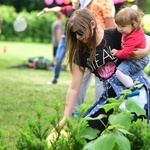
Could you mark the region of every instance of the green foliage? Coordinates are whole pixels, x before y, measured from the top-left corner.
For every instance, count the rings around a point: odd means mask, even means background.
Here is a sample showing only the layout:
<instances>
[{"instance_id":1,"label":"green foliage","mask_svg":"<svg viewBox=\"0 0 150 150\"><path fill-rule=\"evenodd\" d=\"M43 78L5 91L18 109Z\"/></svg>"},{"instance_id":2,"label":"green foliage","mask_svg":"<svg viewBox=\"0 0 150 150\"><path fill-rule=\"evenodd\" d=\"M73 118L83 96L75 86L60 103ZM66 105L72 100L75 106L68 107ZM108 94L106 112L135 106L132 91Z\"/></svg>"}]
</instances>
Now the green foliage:
<instances>
[{"instance_id":1,"label":"green foliage","mask_svg":"<svg viewBox=\"0 0 150 150\"><path fill-rule=\"evenodd\" d=\"M57 102L55 102L52 106L56 112L56 113L53 114L55 115L51 115L50 120L51 125L52 125L56 132L57 136L55 140L51 140L49 141L51 144L50 149L53 150L82 150L86 142L85 137L84 139L85 130L87 126L87 122L84 120L80 118L68 118L66 121L66 126L64 127L58 127L57 125L62 117L61 115L60 117L60 104ZM61 134L62 129L67 135L64 136L63 134Z\"/></svg>"},{"instance_id":2,"label":"green foliage","mask_svg":"<svg viewBox=\"0 0 150 150\"><path fill-rule=\"evenodd\" d=\"M5 6L0 6L0 14L2 18L2 25L1 23L2 28L2 32L0 36L1 40L5 40L3 39L7 40L10 39L8 40L12 40L12 38L15 37L13 28L13 23L16 17L17 17L17 13L15 11L14 7L9 6L11 7L9 7L4 5ZM13 37L12 36L13 35L14 35Z\"/></svg>"},{"instance_id":3,"label":"green foliage","mask_svg":"<svg viewBox=\"0 0 150 150\"><path fill-rule=\"evenodd\" d=\"M2 51L3 44L7 46L7 53L5 54L1 53L0 58L0 84L0 88L1 92L0 97L0 129L4 131L5 135L0 137L0 141L4 147L10 150L16 150L16 147L14 146L15 142L19 137L19 132L20 128L24 128L23 131L25 135L31 136L30 128L29 125L33 123L38 122L37 114L35 118L35 112L34 107L37 105L43 107L45 115L41 118L42 122L41 125L43 134L38 135L44 135L44 130L47 126L51 128L48 117L54 115L55 120L56 112L50 109L55 101L59 101L60 106L58 106L60 110L59 111L60 118L62 117L65 100L66 91L69 85L68 79L69 81L71 78L70 72L62 72L61 77L59 84L54 86L50 86L46 85L47 81L53 76L53 71L48 71L29 69L8 69L8 67L15 65L21 64L27 60L31 57L38 56L43 56L51 58L51 48L49 44L32 43L24 43L8 42L4 42L0 42L1 48ZM119 133L121 133L126 136L129 140L131 145L131 150L133 147L133 145L142 144L142 147L140 150L149 150L150 145L149 128L144 121L134 128L135 132L128 131L123 128L112 125L108 128L114 130L116 127ZM94 79L88 89L86 97L87 100L84 104L84 108L83 114L93 102L94 94L95 87L94 86ZM80 142L81 134L84 139L87 137L87 139L94 139L99 132L96 130L89 129L88 126L79 133L79 142ZM129 132L133 134L137 131L136 136L131 135L130 138L134 137L136 141L132 145L132 141L127 136ZM73 127L80 126L78 118L73 118ZM32 141L40 141L32 132ZM109 99L110 103L115 103L117 99ZM101 119L106 116L102 115L93 119ZM137 130L138 126L142 126L141 130ZM113 109L117 111L117 107L113 107ZM29 119L28 125L25 123ZM114 145L119 149L117 144ZM128 125L124 124L123 125L128 127ZM24 140L25 142L27 137L25 137ZM142 136L142 143L140 139ZM87 143L83 142L85 146ZM78 138L77 134L75 138ZM121 102L122 97L119 101ZM88 102L88 107L86 106ZM140 138L135 138L139 136ZM29 142L30 146L32 144ZM81 143L82 144L82 138Z\"/></svg>"},{"instance_id":4,"label":"green foliage","mask_svg":"<svg viewBox=\"0 0 150 150\"><path fill-rule=\"evenodd\" d=\"M46 139L48 135L49 126L47 126L47 127L43 129L44 124L42 124L42 112L41 110L37 110L36 114L37 116L37 120L34 119L30 120L28 124L29 128L30 129L21 130L20 133L21 134L17 141L16 146L18 150L25 150L23 149L32 150L47 150L48 148L47 144Z\"/></svg>"},{"instance_id":5,"label":"green foliage","mask_svg":"<svg viewBox=\"0 0 150 150\"><path fill-rule=\"evenodd\" d=\"M124 101L125 97L125 95L129 93L131 91L129 90L124 90L123 92L122 90L122 95L118 100L115 98L111 98L109 99L109 103L102 106L106 112L107 112L112 109L114 110L112 114L109 116L107 125L105 125L106 129L102 132L100 136L99 136L94 140L88 143L84 148L86 150L96 150L100 149L105 150L131 150L131 140L130 140L126 137L133 137L134 135L134 133L130 131L132 123L132 121L131 121L134 116L133 117L132 112L135 112L135 114L142 115L146 115L145 111L132 99L130 98L126 100L125 101L125 108L120 108L121 103ZM101 115L96 118L93 118L99 120L102 122L102 117L106 117ZM94 119L92 118L87 118L92 120ZM141 126L143 126L142 123Z\"/></svg>"},{"instance_id":6,"label":"green foliage","mask_svg":"<svg viewBox=\"0 0 150 150\"><path fill-rule=\"evenodd\" d=\"M0 150L8 150L8 146L6 144L3 131L1 129L0 132Z\"/></svg>"},{"instance_id":7,"label":"green foliage","mask_svg":"<svg viewBox=\"0 0 150 150\"><path fill-rule=\"evenodd\" d=\"M37 120L33 119L29 121L28 125L29 129L27 129L21 130L20 135L20 137L18 138L16 146L18 150L25 150L23 149L30 150L49 150L47 149L54 150L81 150L86 143L85 137L84 139L83 136L84 130L87 126L87 121L86 123L83 119L77 118L76 119L72 121L72 119L67 119L66 124L66 128L58 127L56 126L60 120L60 103L59 105L56 101L52 106L56 112L56 114L50 116L49 120L53 127L55 128L57 136L56 139L49 141L51 144L51 146L48 145L48 139L47 141L49 127L46 127L46 128L42 130L42 125L43 127L42 120L42 115L43 115L41 110L36 112L37 116ZM61 133L62 129L67 133L67 136ZM79 125L74 125L77 124Z\"/></svg>"},{"instance_id":8,"label":"green foliage","mask_svg":"<svg viewBox=\"0 0 150 150\"><path fill-rule=\"evenodd\" d=\"M118 100L114 98L108 99L111 101L112 105L106 104L103 108L108 111L113 108L114 110L113 114L110 115L108 119L108 123L105 130L100 134L100 132L88 126L87 120L91 119L92 120L100 120L106 115L100 115L96 118L82 118L78 117L72 118L68 118L66 121L66 127L61 127L57 126L62 116L60 112L61 108L60 102L56 101L52 105L53 110L54 108L55 113L51 114L48 120L56 132L56 138L52 138L51 140L47 140L49 128L49 126L43 129L44 124L42 122L43 110L39 107L37 107L36 112L37 119L30 119L28 125L28 129L21 130L20 134L21 134L17 141L16 146L18 150L25 150L23 149L30 150L67 150L100 150L98 149L107 150L148 150L150 144L149 140L150 136L150 125L144 124L139 120L132 122L131 119L133 116L130 111L130 106L120 110L120 105L116 105L117 102L121 104L124 99L124 96L121 96ZM142 110L134 100L128 99L126 102L128 106L133 103L135 107L134 109L135 113L139 113L140 116L144 114ZM62 133L63 130L66 133ZM91 141L87 143L87 140ZM113 102L115 103L113 106ZM8 149L3 149L6 150Z\"/></svg>"},{"instance_id":9,"label":"green foliage","mask_svg":"<svg viewBox=\"0 0 150 150\"><path fill-rule=\"evenodd\" d=\"M34 11L30 12L30 13L25 10L19 13L16 12L14 8L15 7L2 5L1 7L0 5L0 15L2 18L2 32L0 36L0 39L4 41L16 41L33 42L50 43L51 41L51 26L54 21L56 17L54 13L46 14L43 15L39 17L37 15L38 11ZM21 32L15 32L15 30L13 28L13 24L17 17L23 17L27 20L28 24L27 28L25 31Z\"/></svg>"},{"instance_id":10,"label":"green foliage","mask_svg":"<svg viewBox=\"0 0 150 150\"><path fill-rule=\"evenodd\" d=\"M140 119L139 119L135 122L133 122L129 131L130 132L135 136L133 136L127 135L127 137L129 140L131 144L131 149L134 150L149 150L150 146L150 124L147 124Z\"/></svg>"},{"instance_id":11,"label":"green foliage","mask_svg":"<svg viewBox=\"0 0 150 150\"><path fill-rule=\"evenodd\" d=\"M49 148L45 145L43 145L37 148L37 147L42 139L46 139L47 136L45 136L48 130L45 130L44 134L41 134L41 126L40 121L41 114L40 110L37 114L38 118L39 118L37 122L32 121L29 125L30 129L30 132L34 133L38 140L30 140L36 138L32 135L26 134L21 134L25 136L19 142L18 146L27 146L29 150L34 148L35 150L40 148L44 149L57 150L83 150L81 149L88 150L96 150L100 149L107 150L128 150L133 149L146 150L149 146L150 142L148 140L150 136L147 132L149 132L150 128L144 125L140 122L131 122L132 115L131 114L131 105L134 105L134 112L140 115L145 115L145 111L142 110L134 100L130 99L126 100L126 109L120 109L119 107L123 100L124 100L124 96L121 96L118 101L114 98L110 99L111 104L106 104L103 108L107 111L113 108L115 112L109 116L109 122L105 130L101 135L97 137L99 135L99 131L93 129L88 126L87 120L91 119L93 120L97 119L101 120L105 115L101 115L96 118L85 118L87 119L81 118L67 119L66 123L66 127L57 127L58 123L62 117L59 112L61 107L58 102L54 103L52 106L56 112L50 116L50 122L53 127L56 131L57 135L56 139L49 141L52 144ZM60 132L63 130L65 131L66 135L65 135ZM93 141L86 143L86 139ZM122 92L126 94L126 90Z\"/></svg>"},{"instance_id":12,"label":"green foliage","mask_svg":"<svg viewBox=\"0 0 150 150\"><path fill-rule=\"evenodd\" d=\"M150 78L150 60L148 64L145 68L144 71ZM150 57L150 52L149 54L149 59Z\"/></svg>"}]
</instances>

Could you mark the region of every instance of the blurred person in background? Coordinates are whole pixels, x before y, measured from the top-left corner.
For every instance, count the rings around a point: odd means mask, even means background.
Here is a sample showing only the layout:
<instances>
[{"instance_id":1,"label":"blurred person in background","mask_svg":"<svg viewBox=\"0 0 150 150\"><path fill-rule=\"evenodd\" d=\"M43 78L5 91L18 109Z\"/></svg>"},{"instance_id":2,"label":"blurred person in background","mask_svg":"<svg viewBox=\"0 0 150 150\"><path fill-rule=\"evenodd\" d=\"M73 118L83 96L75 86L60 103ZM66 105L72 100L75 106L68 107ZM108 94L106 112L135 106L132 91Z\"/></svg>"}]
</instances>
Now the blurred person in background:
<instances>
[{"instance_id":1,"label":"blurred person in background","mask_svg":"<svg viewBox=\"0 0 150 150\"><path fill-rule=\"evenodd\" d=\"M62 33L63 35L64 29L63 22L65 18L64 14L61 13L61 12L57 12L55 13L57 17L57 18L52 25L52 30L51 28L52 34L52 39L53 49L53 53L52 68L54 66L56 53L57 51L58 45L61 39Z\"/></svg>"},{"instance_id":2,"label":"blurred person in background","mask_svg":"<svg viewBox=\"0 0 150 150\"><path fill-rule=\"evenodd\" d=\"M0 14L0 35L2 31L2 18Z\"/></svg>"},{"instance_id":3,"label":"blurred person in background","mask_svg":"<svg viewBox=\"0 0 150 150\"><path fill-rule=\"evenodd\" d=\"M49 81L48 84L56 84L58 81L58 79L60 75L62 62L65 56L66 52L66 34L64 30L63 36L62 34L61 39L58 46L56 55L55 59L54 70L54 76L52 80L53 81ZM72 3L72 5L69 5L61 7L57 6L52 8L44 8L43 11L47 13L50 12L59 12L59 11L64 14L68 19L74 11L75 10L79 8L79 0L73 0ZM67 22L66 20L66 24L67 26Z\"/></svg>"}]
</instances>

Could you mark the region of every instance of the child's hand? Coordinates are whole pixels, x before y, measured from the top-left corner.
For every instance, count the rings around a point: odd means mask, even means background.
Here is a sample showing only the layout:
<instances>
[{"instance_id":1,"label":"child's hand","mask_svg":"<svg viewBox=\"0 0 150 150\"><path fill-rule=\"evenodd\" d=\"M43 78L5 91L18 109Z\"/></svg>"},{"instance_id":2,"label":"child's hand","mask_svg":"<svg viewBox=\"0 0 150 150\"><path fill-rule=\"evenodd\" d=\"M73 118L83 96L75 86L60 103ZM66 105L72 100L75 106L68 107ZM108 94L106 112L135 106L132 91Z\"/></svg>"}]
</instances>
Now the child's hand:
<instances>
[{"instance_id":1,"label":"child's hand","mask_svg":"<svg viewBox=\"0 0 150 150\"><path fill-rule=\"evenodd\" d=\"M116 53L119 51L115 49L111 49L113 50L111 52L113 56L116 56Z\"/></svg>"}]
</instances>

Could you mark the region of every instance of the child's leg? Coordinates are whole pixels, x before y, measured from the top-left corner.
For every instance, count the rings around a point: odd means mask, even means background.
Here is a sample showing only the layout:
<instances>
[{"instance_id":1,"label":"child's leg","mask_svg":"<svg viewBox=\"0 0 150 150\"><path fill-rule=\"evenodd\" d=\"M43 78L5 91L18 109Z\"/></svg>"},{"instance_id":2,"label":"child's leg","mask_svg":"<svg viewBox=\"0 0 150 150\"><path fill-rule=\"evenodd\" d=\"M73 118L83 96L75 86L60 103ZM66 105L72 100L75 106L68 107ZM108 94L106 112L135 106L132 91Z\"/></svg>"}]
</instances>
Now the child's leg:
<instances>
[{"instance_id":1,"label":"child's leg","mask_svg":"<svg viewBox=\"0 0 150 150\"><path fill-rule=\"evenodd\" d=\"M122 72L119 70L116 71L116 76L121 83L126 87L128 88L132 86L133 86L133 81L131 77L127 75L126 75Z\"/></svg>"}]
</instances>

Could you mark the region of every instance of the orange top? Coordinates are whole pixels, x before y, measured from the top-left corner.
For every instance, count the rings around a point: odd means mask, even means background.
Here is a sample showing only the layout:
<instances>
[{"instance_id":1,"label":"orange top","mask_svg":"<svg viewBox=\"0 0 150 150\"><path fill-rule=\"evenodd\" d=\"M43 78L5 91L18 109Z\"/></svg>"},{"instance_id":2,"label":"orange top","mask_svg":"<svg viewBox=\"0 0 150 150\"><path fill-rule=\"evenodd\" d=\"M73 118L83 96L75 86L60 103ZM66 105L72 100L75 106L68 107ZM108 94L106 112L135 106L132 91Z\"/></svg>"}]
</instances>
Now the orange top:
<instances>
[{"instance_id":1,"label":"orange top","mask_svg":"<svg viewBox=\"0 0 150 150\"><path fill-rule=\"evenodd\" d=\"M99 30L104 29L106 28L105 24L105 20L103 19L108 18L114 18L115 10L113 0L92 0L92 1L87 7L87 8L94 16L97 22L97 25Z\"/></svg>"}]
</instances>

